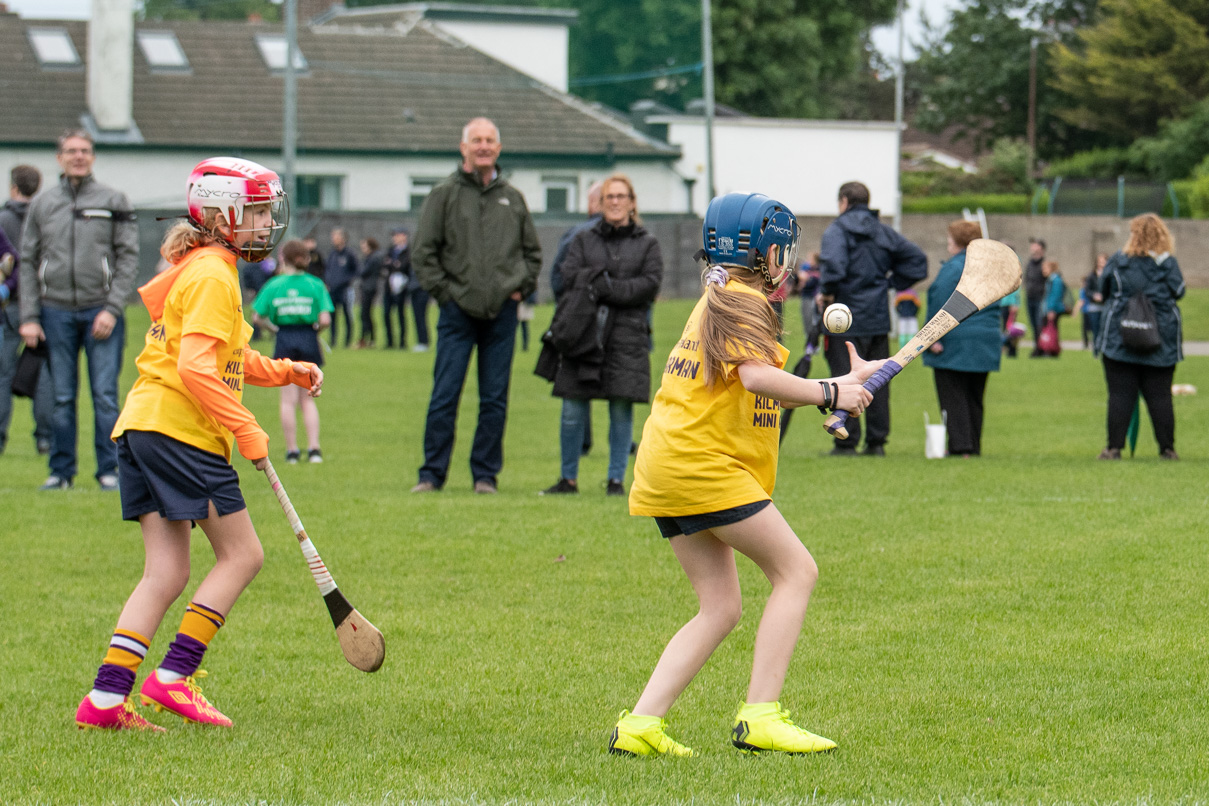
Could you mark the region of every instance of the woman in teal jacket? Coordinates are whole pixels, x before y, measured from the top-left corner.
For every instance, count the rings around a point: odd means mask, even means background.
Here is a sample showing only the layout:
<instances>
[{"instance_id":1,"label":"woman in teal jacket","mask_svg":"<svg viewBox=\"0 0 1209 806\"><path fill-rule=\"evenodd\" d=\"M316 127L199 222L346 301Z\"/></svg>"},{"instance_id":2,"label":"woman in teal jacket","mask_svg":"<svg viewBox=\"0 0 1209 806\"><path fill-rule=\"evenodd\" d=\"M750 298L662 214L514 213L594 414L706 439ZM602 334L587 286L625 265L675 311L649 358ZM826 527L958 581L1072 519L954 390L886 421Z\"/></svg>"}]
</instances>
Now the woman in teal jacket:
<instances>
[{"instance_id":1,"label":"woman in teal jacket","mask_svg":"<svg viewBox=\"0 0 1209 806\"><path fill-rule=\"evenodd\" d=\"M937 342L923 358L925 364L933 368L938 399L947 422L949 455L980 456L984 407L983 402L988 373L999 369L1001 337L999 327L999 303L995 302L968 318ZM977 222L955 221L948 226L948 250L951 256L942 266L927 292L927 318L934 316L956 288L964 270L966 248L971 241L982 236Z\"/></svg>"}]
</instances>

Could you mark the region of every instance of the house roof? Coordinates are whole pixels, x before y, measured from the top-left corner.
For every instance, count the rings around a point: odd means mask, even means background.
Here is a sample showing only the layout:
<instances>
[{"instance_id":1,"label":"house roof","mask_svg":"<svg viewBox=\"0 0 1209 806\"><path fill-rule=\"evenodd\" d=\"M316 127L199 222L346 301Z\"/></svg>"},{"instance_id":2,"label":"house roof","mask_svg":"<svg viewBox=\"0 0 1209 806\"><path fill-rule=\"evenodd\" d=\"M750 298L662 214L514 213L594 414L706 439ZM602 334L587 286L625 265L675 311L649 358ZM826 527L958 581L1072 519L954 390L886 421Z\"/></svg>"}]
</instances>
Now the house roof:
<instances>
[{"instance_id":1,"label":"house roof","mask_svg":"<svg viewBox=\"0 0 1209 806\"><path fill-rule=\"evenodd\" d=\"M500 127L506 162L522 158L595 159L629 158L670 160L679 157L679 149L647 136L580 100L547 87L420 20L411 25L382 26L300 25L298 45L309 67L298 76L298 147L300 152L456 155L463 125L474 116L489 116ZM136 31L173 31L190 63L187 72L151 69L137 43L133 55L133 116L144 146L278 149L282 141L283 76L268 69L255 42L257 34L283 34L281 24L230 22L158 21L136 23ZM88 107L86 100L87 22L26 20L8 12L0 15L0 144L52 144L63 129L80 126ZM65 28L86 65L78 68L43 68L28 41L28 28Z\"/></svg>"}]
</instances>

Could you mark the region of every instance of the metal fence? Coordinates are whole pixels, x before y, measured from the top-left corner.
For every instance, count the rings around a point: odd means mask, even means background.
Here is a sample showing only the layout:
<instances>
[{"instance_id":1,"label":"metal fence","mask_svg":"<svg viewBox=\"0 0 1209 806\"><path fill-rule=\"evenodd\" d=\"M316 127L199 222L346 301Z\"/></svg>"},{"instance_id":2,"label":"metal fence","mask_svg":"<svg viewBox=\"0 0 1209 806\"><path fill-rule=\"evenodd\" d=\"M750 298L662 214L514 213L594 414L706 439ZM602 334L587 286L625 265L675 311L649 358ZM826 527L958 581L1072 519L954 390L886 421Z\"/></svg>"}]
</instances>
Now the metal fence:
<instances>
[{"instance_id":1,"label":"metal fence","mask_svg":"<svg viewBox=\"0 0 1209 806\"><path fill-rule=\"evenodd\" d=\"M1167 212L1174 217L1179 217L1179 203L1171 184L1130 181L1121 176L1114 180L1100 179L1066 179L1058 177L1051 182L1040 186L1033 202L1033 212L1038 214L1042 198L1048 193L1048 201L1045 212L1051 215L1115 215L1119 217L1130 217L1148 212L1163 214L1168 203Z\"/></svg>"}]
</instances>

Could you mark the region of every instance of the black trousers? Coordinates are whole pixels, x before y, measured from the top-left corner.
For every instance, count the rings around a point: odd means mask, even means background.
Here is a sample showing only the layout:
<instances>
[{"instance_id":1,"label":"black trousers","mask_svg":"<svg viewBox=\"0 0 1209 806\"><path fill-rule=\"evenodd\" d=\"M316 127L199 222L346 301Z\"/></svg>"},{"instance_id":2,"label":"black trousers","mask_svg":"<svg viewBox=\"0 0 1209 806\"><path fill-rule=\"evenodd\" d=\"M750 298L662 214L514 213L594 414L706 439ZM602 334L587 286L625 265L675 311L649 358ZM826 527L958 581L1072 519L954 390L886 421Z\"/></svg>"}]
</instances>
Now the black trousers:
<instances>
[{"instance_id":1,"label":"black trousers","mask_svg":"<svg viewBox=\"0 0 1209 806\"><path fill-rule=\"evenodd\" d=\"M988 376L988 372L969 372L934 368L934 380L939 403L947 423L947 447L949 455L980 455L984 412L984 394Z\"/></svg>"},{"instance_id":2,"label":"black trousers","mask_svg":"<svg viewBox=\"0 0 1209 806\"><path fill-rule=\"evenodd\" d=\"M848 337L833 335L828 335L826 339L825 355L832 378L848 373L851 369L846 343L853 342L860 357L867 360L883 359L890 357L888 335ZM889 384L873 394L873 400L864 412L867 425L865 440L866 447L880 446L886 443L890 430ZM859 444L862 431L861 418L849 417L846 424L849 435L846 439L835 438L835 447L856 449Z\"/></svg>"},{"instance_id":3,"label":"black trousers","mask_svg":"<svg viewBox=\"0 0 1209 806\"><path fill-rule=\"evenodd\" d=\"M332 347L338 346L339 338L339 324L340 314L344 314L345 332L344 346L349 347L352 339L353 321L352 308L348 301L348 285L330 289L330 293L333 303L334 309L332 313Z\"/></svg>"},{"instance_id":4,"label":"black trousers","mask_svg":"<svg viewBox=\"0 0 1209 806\"><path fill-rule=\"evenodd\" d=\"M383 310L386 335L386 347L394 347L394 324L397 320L399 331L399 340L398 345L401 349L407 346L406 325L406 309L409 298L408 292L405 288L400 294L393 294L389 288L385 288Z\"/></svg>"},{"instance_id":5,"label":"black trousers","mask_svg":"<svg viewBox=\"0 0 1209 806\"><path fill-rule=\"evenodd\" d=\"M1146 403L1160 452L1174 449L1175 422L1171 388L1175 366L1158 367L1117 361L1104 356L1103 361L1108 391L1107 446L1119 450L1124 448L1129 424L1140 392Z\"/></svg>"},{"instance_id":6,"label":"black trousers","mask_svg":"<svg viewBox=\"0 0 1209 806\"><path fill-rule=\"evenodd\" d=\"M366 282L362 287L361 307L360 312L361 332L360 341L372 344L375 340L375 327L373 319L373 310L377 296L377 286Z\"/></svg>"}]
</instances>

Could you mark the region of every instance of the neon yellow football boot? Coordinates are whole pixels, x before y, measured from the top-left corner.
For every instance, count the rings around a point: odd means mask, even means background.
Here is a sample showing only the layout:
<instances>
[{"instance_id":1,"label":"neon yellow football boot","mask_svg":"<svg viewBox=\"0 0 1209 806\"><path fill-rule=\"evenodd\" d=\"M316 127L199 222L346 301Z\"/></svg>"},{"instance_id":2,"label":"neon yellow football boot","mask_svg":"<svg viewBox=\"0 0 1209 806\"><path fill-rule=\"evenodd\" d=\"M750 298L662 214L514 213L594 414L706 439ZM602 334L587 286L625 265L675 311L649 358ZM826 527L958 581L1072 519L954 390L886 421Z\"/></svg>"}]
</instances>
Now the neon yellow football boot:
<instances>
[{"instance_id":1,"label":"neon yellow football boot","mask_svg":"<svg viewBox=\"0 0 1209 806\"><path fill-rule=\"evenodd\" d=\"M797 726L789 719L790 713L780 707L779 702L746 704L741 707L732 730L732 744L744 752L755 753L766 751L778 751L793 754L821 752L832 750L838 746L832 740L813 734Z\"/></svg>"},{"instance_id":2,"label":"neon yellow football boot","mask_svg":"<svg viewBox=\"0 0 1209 806\"><path fill-rule=\"evenodd\" d=\"M675 741L666 735L667 720L658 717L634 715L627 710L622 712L610 738L608 752L619 755L638 756L665 755L680 757L692 757L697 754L694 750Z\"/></svg>"}]
</instances>

